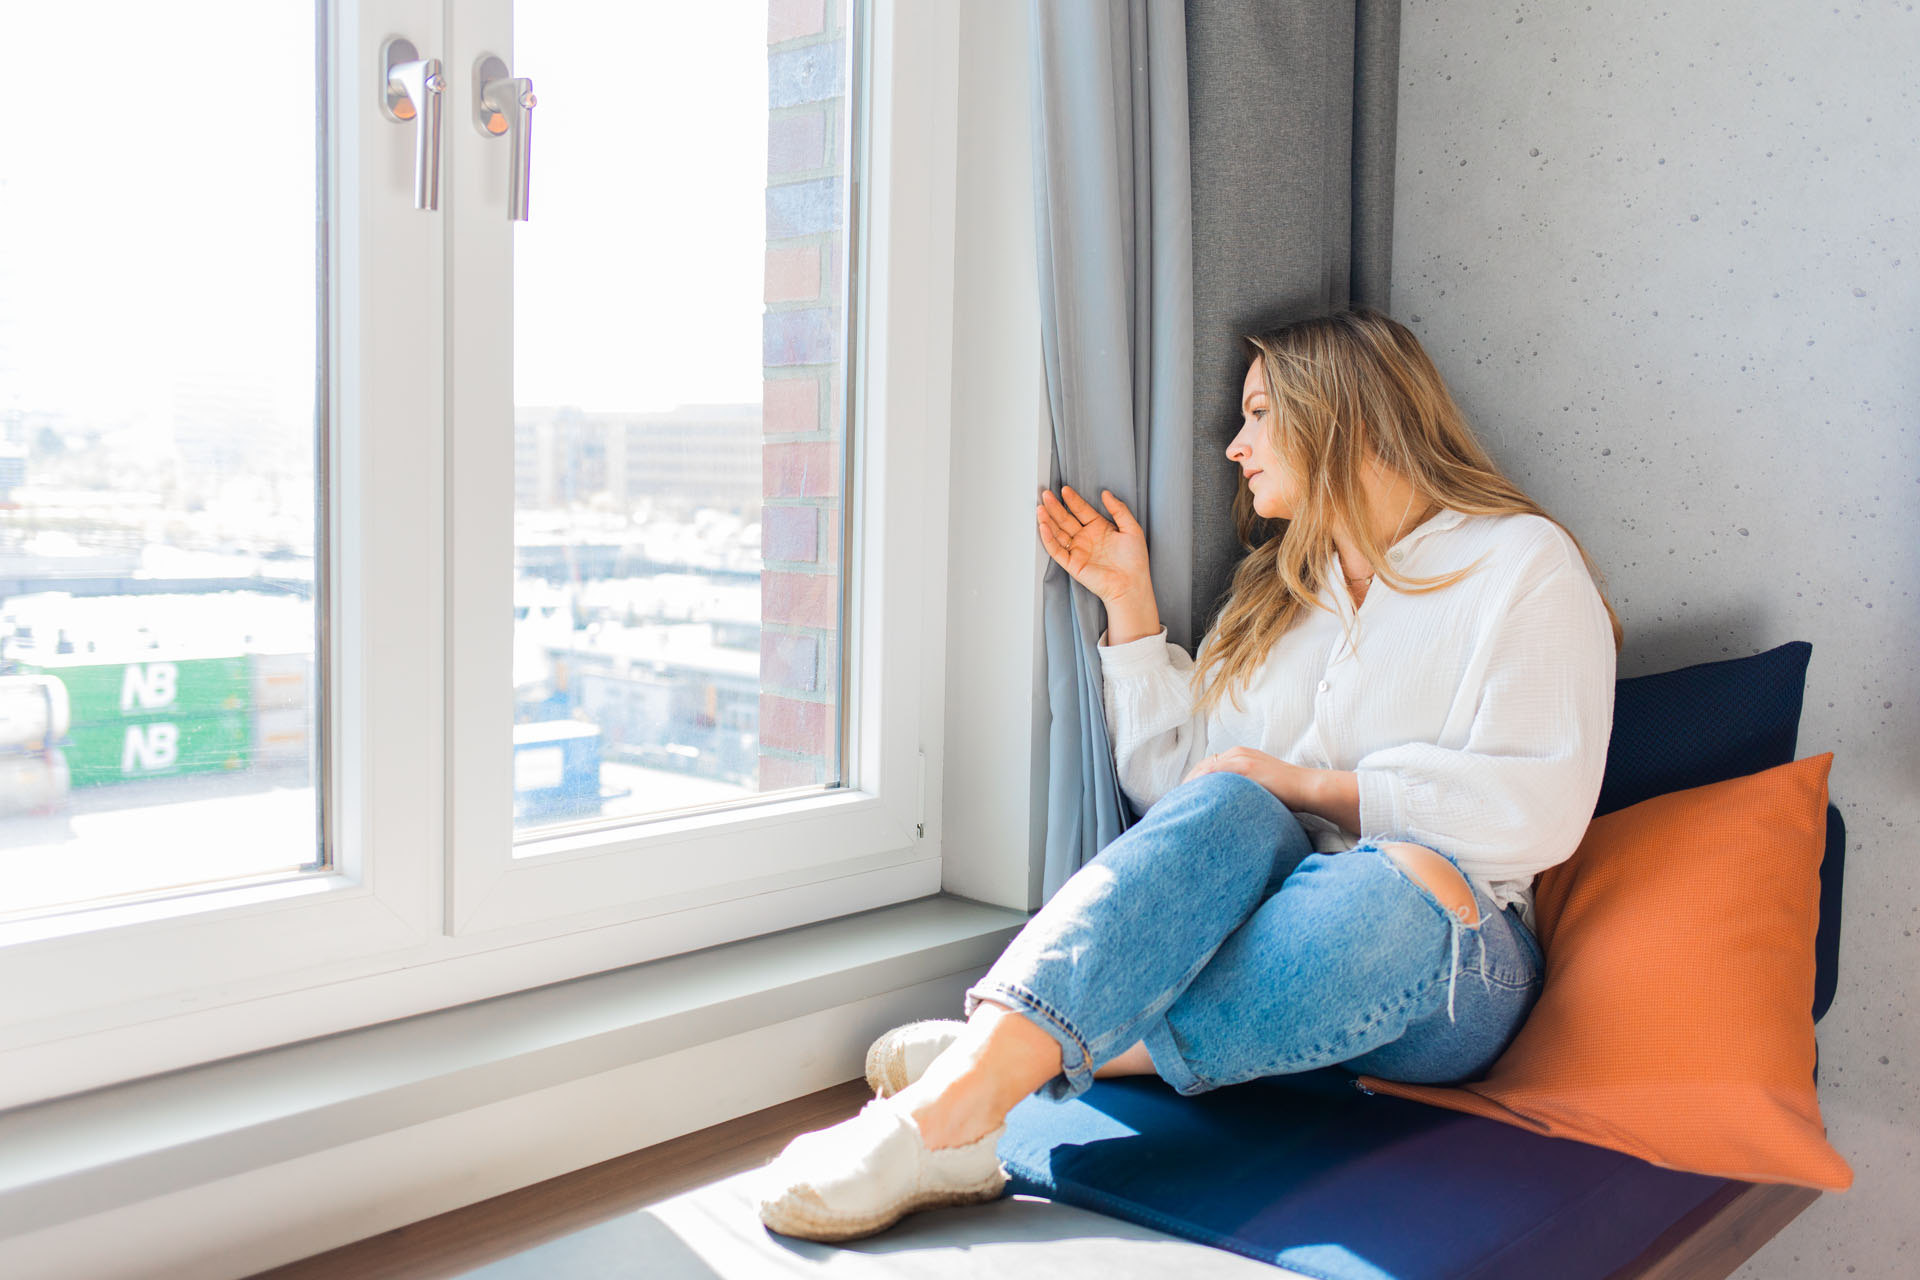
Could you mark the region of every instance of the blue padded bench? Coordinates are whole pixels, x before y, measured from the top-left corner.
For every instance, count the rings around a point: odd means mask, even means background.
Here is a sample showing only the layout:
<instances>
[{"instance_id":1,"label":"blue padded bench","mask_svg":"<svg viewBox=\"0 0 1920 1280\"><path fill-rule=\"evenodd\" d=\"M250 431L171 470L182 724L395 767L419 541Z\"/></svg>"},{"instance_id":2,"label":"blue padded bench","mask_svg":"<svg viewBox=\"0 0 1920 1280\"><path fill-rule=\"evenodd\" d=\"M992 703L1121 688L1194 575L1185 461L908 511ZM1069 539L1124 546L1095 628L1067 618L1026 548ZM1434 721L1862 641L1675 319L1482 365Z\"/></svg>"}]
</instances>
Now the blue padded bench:
<instances>
[{"instance_id":1,"label":"blue padded bench","mask_svg":"<svg viewBox=\"0 0 1920 1280\"><path fill-rule=\"evenodd\" d=\"M1012 1111L999 1153L1012 1179L1008 1193L1037 1195L1114 1216L1327 1280L1635 1280L1725 1276L1821 1193L1811 1189L1676 1172L1618 1152L1396 1097L1363 1093L1349 1071L1339 1066L1181 1097L1155 1077L1115 1077L1067 1104L1030 1096ZM1619 681L1606 775L1596 816L1665 793L1747 774L1793 761L1810 645L1798 641L1758 655ZM1823 1017L1836 989L1845 829L1837 808L1828 806L1813 1020Z\"/></svg>"}]
</instances>

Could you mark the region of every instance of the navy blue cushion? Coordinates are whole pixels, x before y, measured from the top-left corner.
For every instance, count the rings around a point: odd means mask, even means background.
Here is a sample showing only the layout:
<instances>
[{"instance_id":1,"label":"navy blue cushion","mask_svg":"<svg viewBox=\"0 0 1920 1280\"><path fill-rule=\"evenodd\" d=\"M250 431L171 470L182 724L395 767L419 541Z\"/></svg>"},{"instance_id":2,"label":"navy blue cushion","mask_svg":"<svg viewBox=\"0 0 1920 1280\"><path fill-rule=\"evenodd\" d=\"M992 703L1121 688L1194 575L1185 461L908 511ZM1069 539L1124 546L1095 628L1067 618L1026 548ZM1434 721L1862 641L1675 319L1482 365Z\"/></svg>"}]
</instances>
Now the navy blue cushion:
<instances>
[{"instance_id":1,"label":"navy blue cushion","mask_svg":"<svg viewBox=\"0 0 1920 1280\"><path fill-rule=\"evenodd\" d=\"M1184 1097L1156 1077L1111 1078L1067 1103L1030 1095L1013 1109L998 1151L1012 1179L1008 1193L1045 1196L1328 1280L1539 1280L1600 1280L1625 1266L1670 1226L1727 1184L1725 1179L1668 1170L1620 1153L1398 1098L1357 1093L1343 1068L1287 1076L1285 1089L1263 1080Z\"/></svg>"},{"instance_id":2,"label":"navy blue cushion","mask_svg":"<svg viewBox=\"0 0 1920 1280\"><path fill-rule=\"evenodd\" d=\"M1617 681L1612 732L1596 817L1667 793L1743 776L1794 761L1811 644L1798 640L1750 657L1709 663Z\"/></svg>"}]
</instances>

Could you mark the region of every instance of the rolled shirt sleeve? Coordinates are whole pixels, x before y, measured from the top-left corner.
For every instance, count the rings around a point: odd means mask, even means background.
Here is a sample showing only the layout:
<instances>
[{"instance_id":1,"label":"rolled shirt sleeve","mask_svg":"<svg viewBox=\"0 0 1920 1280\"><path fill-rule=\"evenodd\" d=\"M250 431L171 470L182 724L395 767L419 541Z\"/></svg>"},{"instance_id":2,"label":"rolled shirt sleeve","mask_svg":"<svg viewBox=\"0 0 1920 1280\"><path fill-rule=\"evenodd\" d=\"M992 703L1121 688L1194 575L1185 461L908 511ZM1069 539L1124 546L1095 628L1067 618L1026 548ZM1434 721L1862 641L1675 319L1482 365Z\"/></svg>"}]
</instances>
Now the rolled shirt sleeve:
<instances>
[{"instance_id":1,"label":"rolled shirt sleeve","mask_svg":"<svg viewBox=\"0 0 1920 1280\"><path fill-rule=\"evenodd\" d=\"M1165 625L1157 634L1110 646L1104 630L1098 639L1104 706L1120 787L1141 813L1180 783L1189 769L1205 756L1207 729L1204 717L1196 713L1189 682L1195 659L1180 646L1168 640Z\"/></svg>"},{"instance_id":2,"label":"rolled shirt sleeve","mask_svg":"<svg viewBox=\"0 0 1920 1280\"><path fill-rule=\"evenodd\" d=\"M1362 837L1403 840L1446 850L1466 872L1490 879L1524 879L1570 858L1586 832L1601 786L1612 721L1616 655L1610 621L1598 591L1570 541L1543 574L1519 585L1510 605L1487 633L1484 675L1465 742L1455 747L1413 741L1372 751L1356 763Z\"/></svg>"}]
</instances>

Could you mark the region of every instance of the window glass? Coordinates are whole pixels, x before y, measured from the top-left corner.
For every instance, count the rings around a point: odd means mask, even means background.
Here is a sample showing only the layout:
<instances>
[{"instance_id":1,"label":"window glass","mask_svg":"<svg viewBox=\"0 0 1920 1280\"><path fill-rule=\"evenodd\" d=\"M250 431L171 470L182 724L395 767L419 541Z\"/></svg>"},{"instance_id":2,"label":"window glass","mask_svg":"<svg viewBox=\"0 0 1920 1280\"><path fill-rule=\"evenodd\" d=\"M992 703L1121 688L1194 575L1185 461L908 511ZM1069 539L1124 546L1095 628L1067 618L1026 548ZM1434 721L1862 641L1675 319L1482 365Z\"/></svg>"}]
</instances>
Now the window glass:
<instances>
[{"instance_id":1,"label":"window glass","mask_svg":"<svg viewBox=\"0 0 1920 1280\"><path fill-rule=\"evenodd\" d=\"M15 102L30 103L0 135L0 607L0 920L320 869L315 781L316 655L316 175L315 14L311 5L185 0L170 5L111 4L108 39L100 5L17 4L0 7L0 36ZM191 108L166 88L164 107L127 93L225 65L274 69Z\"/></svg>"},{"instance_id":2,"label":"window glass","mask_svg":"<svg viewBox=\"0 0 1920 1280\"><path fill-rule=\"evenodd\" d=\"M631 5L592 0L551 0L517 10L512 65L532 78L537 91L529 220L515 228L514 817L517 832L632 818L794 787L840 784L841 543L846 242L847 20L836 0L760 5Z\"/></svg>"}]
</instances>

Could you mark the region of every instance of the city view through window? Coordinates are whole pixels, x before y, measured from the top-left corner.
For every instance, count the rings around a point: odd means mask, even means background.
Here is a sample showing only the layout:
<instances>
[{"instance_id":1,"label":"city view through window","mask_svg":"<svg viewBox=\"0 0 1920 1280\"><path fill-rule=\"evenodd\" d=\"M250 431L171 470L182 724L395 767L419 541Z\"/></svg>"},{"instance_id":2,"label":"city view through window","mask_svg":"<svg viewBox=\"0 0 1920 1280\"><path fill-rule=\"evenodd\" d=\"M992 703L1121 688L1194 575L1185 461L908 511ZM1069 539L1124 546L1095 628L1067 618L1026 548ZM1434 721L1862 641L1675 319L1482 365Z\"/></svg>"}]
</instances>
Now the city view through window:
<instances>
[{"instance_id":1,"label":"city view through window","mask_svg":"<svg viewBox=\"0 0 1920 1280\"><path fill-rule=\"evenodd\" d=\"M837 3L649 7L558 0L520 9L511 63L539 86L530 221L515 226L513 563L514 823L522 834L581 820L629 817L838 781L838 727L846 18ZM317 812L315 293L315 97L310 75L272 77L254 105L162 147L113 123L111 103L54 85L55 59L23 58L30 93L69 103L0 140L0 551L0 920L321 869ZM127 6L125 40L89 41L83 11L18 5L0 15L0 43L16 51L89 47L110 82L137 83L152 65L203 65L210 30L277 67L312 68L313 13L300 7L203 0L183 6ZM185 171L195 174L193 200L137 200Z\"/></svg>"}]
</instances>

